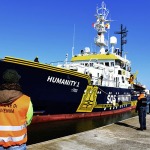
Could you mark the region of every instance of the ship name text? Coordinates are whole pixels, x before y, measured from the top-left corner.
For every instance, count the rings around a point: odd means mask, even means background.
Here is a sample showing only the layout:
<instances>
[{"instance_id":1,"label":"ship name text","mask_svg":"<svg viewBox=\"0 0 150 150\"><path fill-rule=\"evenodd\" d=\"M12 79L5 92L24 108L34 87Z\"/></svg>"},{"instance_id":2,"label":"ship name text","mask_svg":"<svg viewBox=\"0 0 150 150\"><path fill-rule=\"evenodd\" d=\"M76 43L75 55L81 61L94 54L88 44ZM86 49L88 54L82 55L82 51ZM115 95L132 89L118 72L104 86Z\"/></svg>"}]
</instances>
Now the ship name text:
<instances>
[{"instance_id":1,"label":"ship name text","mask_svg":"<svg viewBox=\"0 0 150 150\"><path fill-rule=\"evenodd\" d=\"M64 79L56 77L48 76L47 81L48 82L56 83L59 84L66 85L70 86L79 87L80 82L75 81L71 80Z\"/></svg>"}]
</instances>

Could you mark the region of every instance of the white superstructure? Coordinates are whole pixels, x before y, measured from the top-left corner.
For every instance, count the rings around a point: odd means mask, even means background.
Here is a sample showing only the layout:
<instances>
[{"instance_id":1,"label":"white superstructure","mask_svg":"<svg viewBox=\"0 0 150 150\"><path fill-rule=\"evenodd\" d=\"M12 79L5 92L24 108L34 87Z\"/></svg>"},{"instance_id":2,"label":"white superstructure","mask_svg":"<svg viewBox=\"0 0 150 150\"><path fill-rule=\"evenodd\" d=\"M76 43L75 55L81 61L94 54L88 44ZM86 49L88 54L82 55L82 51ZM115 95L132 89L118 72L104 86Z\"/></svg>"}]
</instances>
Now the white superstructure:
<instances>
[{"instance_id":1,"label":"white superstructure","mask_svg":"<svg viewBox=\"0 0 150 150\"><path fill-rule=\"evenodd\" d=\"M115 47L117 43L117 38L114 36L110 37L109 41L105 39L105 34L110 28L110 21L112 20L107 20L107 19L109 12L104 2L102 2L101 8L97 7L96 16L96 21L94 24L94 28L95 28L97 32L97 36L94 40L96 45L100 47L99 53L93 53L91 52L89 47L87 47L83 50L81 50L80 54L74 55L72 58L71 63L66 62L65 64L59 66L67 69L76 71L84 74L88 74L91 78L91 84L96 85L106 86L109 87L128 88L132 88L132 84L131 65L130 61L126 58L126 54L124 57L121 52L118 48ZM110 44L110 49L109 47Z\"/></svg>"}]
</instances>

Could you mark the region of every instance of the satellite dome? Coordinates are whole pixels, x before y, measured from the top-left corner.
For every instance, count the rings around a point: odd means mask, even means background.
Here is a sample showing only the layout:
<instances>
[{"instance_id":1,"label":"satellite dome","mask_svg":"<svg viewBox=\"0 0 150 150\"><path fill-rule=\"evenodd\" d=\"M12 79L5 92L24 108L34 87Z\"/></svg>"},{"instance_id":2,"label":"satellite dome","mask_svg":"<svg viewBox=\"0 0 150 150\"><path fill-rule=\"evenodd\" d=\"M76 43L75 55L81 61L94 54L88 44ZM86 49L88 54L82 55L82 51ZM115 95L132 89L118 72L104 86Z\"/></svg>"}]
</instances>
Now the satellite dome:
<instances>
[{"instance_id":1,"label":"satellite dome","mask_svg":"<svg viewBox=\"0 0 150 150\"><path fill-rule=\"evenodd\" d=\"M115 36L111 36L113 37L110 37L110 44L114 45L117 44L117 38Z\"/></svg>"},{"instance_id":2,"label":"satellite dome","mask_svg":"<svg viewBox=\"0 0 150 150\"><path fill-rule=\"evenodd\" d=\"M90 48L89 47L85 47L85 53L90 53Z\"/></svg>"}]
</instances>

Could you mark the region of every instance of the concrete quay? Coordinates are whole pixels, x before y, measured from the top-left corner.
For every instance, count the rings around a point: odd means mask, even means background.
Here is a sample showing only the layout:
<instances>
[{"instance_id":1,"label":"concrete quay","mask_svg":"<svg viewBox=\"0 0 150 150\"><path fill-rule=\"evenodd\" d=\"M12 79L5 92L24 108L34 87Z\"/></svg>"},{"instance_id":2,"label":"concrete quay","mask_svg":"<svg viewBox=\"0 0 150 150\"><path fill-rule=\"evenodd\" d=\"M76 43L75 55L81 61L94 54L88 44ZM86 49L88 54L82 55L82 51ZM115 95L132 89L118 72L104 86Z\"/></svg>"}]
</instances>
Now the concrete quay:
<instances>
[{"instance_id":1,"label":"concrete quay","mask_svg":"<svg viewBox=\"0 0 150 150\"><path fill-rule=\"evenodd\" d=\"M138 116L125 120L109 125L94 129L89 131L83 132L60 138L48 141L35 144L27 146L27 150L144 150L150 150L150 116L148 113L147 118L147 130L139 131L141 130L136 130L139 126Z\"/></svg>"}]
</instances>

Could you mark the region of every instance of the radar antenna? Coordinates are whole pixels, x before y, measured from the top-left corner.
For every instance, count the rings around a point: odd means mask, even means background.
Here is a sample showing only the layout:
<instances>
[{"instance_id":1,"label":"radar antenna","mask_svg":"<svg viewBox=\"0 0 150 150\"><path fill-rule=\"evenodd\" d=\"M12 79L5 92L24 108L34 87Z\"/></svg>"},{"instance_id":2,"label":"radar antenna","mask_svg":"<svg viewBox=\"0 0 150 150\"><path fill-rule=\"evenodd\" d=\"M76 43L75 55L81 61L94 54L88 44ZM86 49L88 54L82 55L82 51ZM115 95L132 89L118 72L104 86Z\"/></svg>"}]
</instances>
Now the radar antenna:
<instances>
[{"instance_id":1,"label":"radar antenna","mask_svg":"<svg viewBox=\"0 0 150 150\"><path fill-rule=\"evenodd\" d=\"M106 3L105 5L104 0L101 5L101 8L98 8L97 6L97 14L99 15L103 15L105 20L106 20L109 13L109 11L106 7Z\"/></svg>"}]
</instances>

